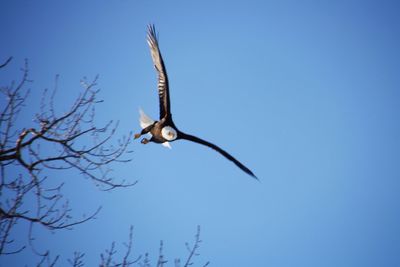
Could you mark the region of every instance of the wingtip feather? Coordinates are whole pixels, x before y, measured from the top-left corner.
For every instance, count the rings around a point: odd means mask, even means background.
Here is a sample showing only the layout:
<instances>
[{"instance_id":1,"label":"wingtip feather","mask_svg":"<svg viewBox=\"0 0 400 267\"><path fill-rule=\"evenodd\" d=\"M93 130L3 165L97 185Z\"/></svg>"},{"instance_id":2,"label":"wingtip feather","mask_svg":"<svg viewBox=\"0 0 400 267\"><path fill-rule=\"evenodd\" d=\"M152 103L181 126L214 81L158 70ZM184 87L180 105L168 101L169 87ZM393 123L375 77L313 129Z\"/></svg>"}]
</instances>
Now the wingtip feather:
<instances>
[{"instance_id":1,"label":"wingtip feather","mask_svg":"<svg viewBox=\"0 0 400 267\"><path fill-rule=\"evenodd\" d=\"M253 177L251 178L253 178L259 182L261 182L259 178L255 175L252 173L249 175Z\"/></svg>"}]
</instances>

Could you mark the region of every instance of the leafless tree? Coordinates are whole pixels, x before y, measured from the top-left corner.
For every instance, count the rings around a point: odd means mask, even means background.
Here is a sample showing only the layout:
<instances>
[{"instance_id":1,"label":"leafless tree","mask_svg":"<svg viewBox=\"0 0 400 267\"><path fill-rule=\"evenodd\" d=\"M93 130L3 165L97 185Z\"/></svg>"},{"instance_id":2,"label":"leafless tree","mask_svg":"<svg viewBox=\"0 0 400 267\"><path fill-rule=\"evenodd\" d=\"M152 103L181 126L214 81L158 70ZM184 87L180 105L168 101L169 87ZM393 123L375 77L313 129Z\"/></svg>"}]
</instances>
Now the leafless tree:
<instances>
[{"instance_id":1,"label":"leafless tree","mask_svg":"<svg viewBox=\"0 0 400 267\"><path fill-rule=\"evenodd\" d=\"M132 242L133 244L133 227L131 226L130 230L129 239L128 243L124 243L125 253L120 260L117 256L116 242L112 242L110 249L105 250L105 252L100 255L100 267L127 267L131 266L148 267L152 266L150 257L149 253L145 253L144 258L140 255L135 257L135 259L131 260L131 256L133 249ZM200 239L200 227L198 225L193 246L191 246L186 242L186 247L188 250L188 255L184 261L185 262L184 267L188 267L194 265L193 258L199 255L198 251L200 247L201 240ZM73 258L68 260L69 264L74 267L80 267L84 266L83 258L86 255L80 252L75 252ZM158 259L155 267L165 267L168 261L163 253L163 240L160 243ZM174 267L180 267L181 260L178 258L174 260ZM208 266L211 262L206 262L202 267Z\"/></svg>"},{"instance_id":2,"label":"leafless tree","mask_svg":"<svg viewBox=\"0 0 400 267\"><path fill-rule=\"evenodd\" d=\"M0 255L17 253L22 251L27 245L16 246L11 234L13 227L18 222L26 222L30 229L26 244L33 246L32 228L36 225L40 225L50 230L69 229L73 226L87 221L94 218L98 214L100 207L90 215L82 218L74 219L67 200L62 193L63 183L55 186L50 186L48 173L57 171L74 170L81 176L90 179L103 190L109 190L119 187L133 186L136 182L119 181L112 176L111 163L130 161L123 158L127 151L130 140L130 135L121 139L116 145L111 143L118 124L111 121L102 127L96 127L95 122L95 105L102 101L98 100L97 77L92 81L81 80L82 92L65 112L58 114L55 108L55 97L57 90L57 77L55 88L51 91L45 90L42 97L39 112L33 116L33 126L21 127L18 119L26 104L30 91L26 89L29 78L28 64L26 60L21 79L17 82L13 81L9 84L0 88L1 98L5 99L5 105L1 107L0 118ZM11 57L5 63L0 65L0 70L9 64ZM48 252L36 252L45 258Z\"/></svg>"},{"instance_id":3,"label":"leafless tree","mask_svg":"<svg viewBox=\"0 0 400 267\"><path fill-rule=\"evenodd\" d=\"M102 190L112 190L116 188L133 186L138 181L119 180L112 176L111 164L130 161L124 157L128 152L131 133L112 144L118 124L111 121L102 127L97 127L95 123L96 105L102 101L98 99L97 77L91 81L85 79L81 81L82 91L66 111L58 113L55 107L55 100L58 82L58 76L53 90L45 90L42 96L39 111L33 116L33 125L21 125L18 119L27 104L30 92L26 87L30 82L28 64L26 60L19 81L11 81L9 85L0 86L1 98L5 99L5 105L0 106L0 257L21 252L29 246L39 258L38 266L56 266L59 262L60 256L50 257L50 250L40 251L35 248L33 230L37 224L51 231L70 229L74 226L95 218L101 207L87 216L75 219L67 200L62 193L63 183L51 186L52 174L58 171L74 170L79 176L92 180ZM130 227L129 242L124 244L125 253L121 258L117 255L116 242L112 243L110 248L100 255L100 267L152 266L149 254L139 255L132 259L133 227ZM200 243L200 227L198 227L193 246L186 245L188 252L184 267L193 266L193 258L197 256ZM29 227L27 242L12 239L15 224L23 222ZM80 267L85 265L84 261L85 253L75 252L72 258L68 260L69 266ZM161 240L156 267L163 267L168 262L163 254L163 244ZM0 71L11 62L12 56L0 64ZM176 258L174 267L180 267L180 260Z\"/></svg>"}]
</instances>

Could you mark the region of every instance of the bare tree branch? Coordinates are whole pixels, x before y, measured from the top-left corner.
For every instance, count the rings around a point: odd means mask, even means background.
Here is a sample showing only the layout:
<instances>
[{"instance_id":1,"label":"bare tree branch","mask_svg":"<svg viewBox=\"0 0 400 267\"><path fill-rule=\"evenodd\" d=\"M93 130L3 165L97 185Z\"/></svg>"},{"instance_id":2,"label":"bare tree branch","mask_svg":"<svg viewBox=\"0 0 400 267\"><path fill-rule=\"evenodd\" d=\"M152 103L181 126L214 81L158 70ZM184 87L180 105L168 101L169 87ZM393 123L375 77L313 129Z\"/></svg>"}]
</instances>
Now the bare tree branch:
<instances>
[{"instance_id":1,"label":"bare tree branch","mask_svg":"<svg viewBox=\"0 0 400 267\"><path fill-rule=\"evenodd\" d=\"M160 241L159 254L158 262L157 263L157 267L163 267L168 261L164 259L163 250L163 241Z\"/></svg>"},{"instance_id":2,"label":"bare tree branch","mask_svg":"<svg viewBox=\"0 0 400 267\"><path fill-rule=\"evenodd\" d=\"M114 145L113 142L118 124L111 121L101 127L97 126L95 121L96 105L102 101L98 100L97 77L91 81L81 80L82 91L64 113L56 112L56 93L58 86L58 76L53 90L50 94L45 90L42 97L39 112L33 116L33 125L20 127L19 116L28 101L29 91L25 87L30 81L28 63L26 60L20 81L12 81L9 85L0 87L0 93L6 98L6 105L0 108L0 195L2 199L0 203L0 255L20 253L26 246L16 246L11 234L14 225L20 222L28 223L30 229L28 240L31 248L47 262L49 261L48 252L37 252L33 246L32 230L34 225L40 225L52 231L62 229L70 229L74 226L95 218L100 210L100 207L90 215L79 219L74 219L68 201L62 193L63 183L56 186L50 186L51 177L45 175L50 170L62 171L70 170L93 181L101 190L111 190L115 188L133 186L137 181L128 182L124 180L118 181L112 174L111 163L127 162L131 159L122 158L128 153L131 134L121 139ZM4 67L11 61L10 57L0 68Z\"/></svg>"},{"instance_id":3,"label":"bare tree branch","mask_svg":"<svg viewBox=\"0 0 400 267\"><path fill-rule=\"evenodd\" d=\"M135 260L130 260L129 258L132 251L133 233L133 226L130 227L129 239L128 243L124 244L126 248L126 252L121 262L117 261L116 258L117 251L115 247L115 242L112 242L110 249L106 250L105 252L100 255L101 262L100 263L100 267L124 267L133 266L134 264L139 262L142 256L138 256Z\"/></svg>"},{"instance_id":4,"label":"bare tree branch","mask_svg":"<svg viewBox=\"0 0 400 267\"><path fill-rule=\"evenodd\" d=\"M73 267L83 267L84 265L83 259L85 255L84 253L78 252L74 252L74 257L72 259L68 259L68 263Z\"/></svg>"},{"instance_id":5,"label":"bare tree branch","mask_svg":"<svg viewBox=\"0 0 400 267\"><path fill-rule=\"evenodd\" d=\"M200 226L197 226L197 232L195 236L195 241L193 246L191 248L190 245L187 243L185 244L187 249L189 252L189 254L184 266L185 267L187 267L193 265L193 261L192 261L194 257L199 255L197 252L200 246L200 242L201 244L202 240L200 240ZM210 263L208 262L203 266L206 266Z\"/></svg>"},{"instance_id":6,"label":"bare tree branch","mask_svg":"<svg viewBox=\"0 0 400 267\"><path fill-rule=\"evenodd\" d=\"M14 57L10 56L5 62L6 63L1 64L0 67L1 68L5 67L12 59Z\"/></svg>"}]
</instances>

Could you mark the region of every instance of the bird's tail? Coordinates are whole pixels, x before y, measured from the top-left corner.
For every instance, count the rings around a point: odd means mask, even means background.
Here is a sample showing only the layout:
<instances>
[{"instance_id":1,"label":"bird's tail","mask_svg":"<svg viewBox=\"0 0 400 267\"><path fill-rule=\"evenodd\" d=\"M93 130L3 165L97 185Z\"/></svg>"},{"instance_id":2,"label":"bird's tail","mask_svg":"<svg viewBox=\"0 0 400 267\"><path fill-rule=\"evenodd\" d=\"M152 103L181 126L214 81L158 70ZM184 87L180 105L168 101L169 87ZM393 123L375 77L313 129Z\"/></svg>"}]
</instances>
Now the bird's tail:
<instances>
[{"instance_id":1,"label":"bird's tail","mask_svg":"<svg viewBox=\"0 0 400 267\"><path fill-rule=\"evenodd\" d=\"M140 107L139 112L140 115L139 120L141 128L143 128L143 129L153 124L155 121L149 117L149 116L145 114L143 110Z\"/></svg>"}]
</instances>

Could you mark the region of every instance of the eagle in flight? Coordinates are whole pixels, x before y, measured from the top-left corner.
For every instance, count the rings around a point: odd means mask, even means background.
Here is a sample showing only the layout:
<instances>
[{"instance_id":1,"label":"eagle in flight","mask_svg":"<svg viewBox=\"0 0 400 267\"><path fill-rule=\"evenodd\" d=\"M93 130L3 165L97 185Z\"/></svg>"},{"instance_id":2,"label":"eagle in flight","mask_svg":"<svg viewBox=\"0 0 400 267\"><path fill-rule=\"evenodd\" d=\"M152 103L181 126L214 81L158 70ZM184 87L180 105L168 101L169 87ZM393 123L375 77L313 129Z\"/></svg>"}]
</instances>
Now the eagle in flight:
<instances>
[{"instance_id":1,"label":"eagle in flight","mask_svg":"<svg viewBox=\"0 0 400 267\"><path fill-rule=\"evenodd\" d=\"M258 180L252 171L228 153L219 147L209 142L192 135L184 133L177 128L173 122L171 113L168 80L166 69L163 61L159 47L156 33L154 25L149 25L147 33L147 41L149 45L154 66L158 74L158 91L159 99L160 117L159 121L155 121L148 116L140 109L140 125L143 130L139 133L134 135L135 140L145 134L151 134L151 139L143 138L141 141L142 144L146 144L150 142L159 143L171 149L170 142L182 139L190 141L207 146L215 150L231 161L247 174Z\"/></svg>"}]
</instances>

